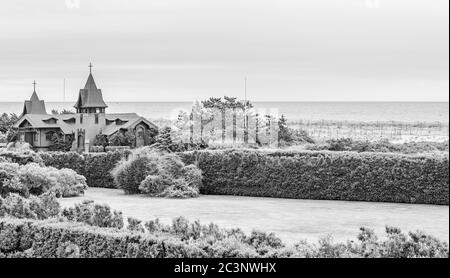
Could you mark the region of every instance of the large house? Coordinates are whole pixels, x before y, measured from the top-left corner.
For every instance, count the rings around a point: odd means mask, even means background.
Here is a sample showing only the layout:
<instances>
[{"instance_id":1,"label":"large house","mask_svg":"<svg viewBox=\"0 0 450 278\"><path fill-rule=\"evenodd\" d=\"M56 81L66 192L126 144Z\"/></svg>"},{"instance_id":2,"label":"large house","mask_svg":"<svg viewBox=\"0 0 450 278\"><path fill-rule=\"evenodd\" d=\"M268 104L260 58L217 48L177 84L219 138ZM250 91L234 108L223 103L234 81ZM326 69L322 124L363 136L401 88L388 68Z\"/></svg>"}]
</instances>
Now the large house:
<instances>
[{"instance_id":1,"label":"large house","mask_svg":"<svg viewBox=\"0 0 450 278\"><path fill-rule=\"evenodd\" d=\"M78 98L74 107L76 110L76 114L59 114L55 115L46 113L45 102L38 97L35 86L30 100L25 100L22 114L14 126L18 128L20 141L29 143L35 150L48 150L52 143L51 139L55 132L58 132L67 138L73 141L71 150L80 152L89 151L97 135L102 134L109 137L119 132L132 131L135 135L135 146L138 147L146 145L148 140L146 135L150 129L157 129L156 125L144 118L134 113L106 114L107 106L103 99L102 92L96 85L91 71L84 89L80 89Z\"/></svg>"}]
</instances>

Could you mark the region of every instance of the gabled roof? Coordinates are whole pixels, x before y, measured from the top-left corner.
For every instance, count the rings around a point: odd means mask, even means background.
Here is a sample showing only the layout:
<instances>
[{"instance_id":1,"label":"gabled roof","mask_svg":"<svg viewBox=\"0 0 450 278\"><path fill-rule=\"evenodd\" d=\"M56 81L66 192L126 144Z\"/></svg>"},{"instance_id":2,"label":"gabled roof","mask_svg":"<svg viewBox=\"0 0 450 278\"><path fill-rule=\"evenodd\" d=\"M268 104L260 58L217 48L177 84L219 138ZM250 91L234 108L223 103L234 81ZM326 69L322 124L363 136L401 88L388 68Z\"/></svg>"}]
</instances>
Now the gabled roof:
<instances>
[{"instance_id":1,"label":"gabled roof","mask_svg":"<svg viewBox=\"0 0 450 278\"><path fill-rule=\"evenodd\" d=\"M106 119L109 120L116 120L118 119L122 121L126 121L126 122L120 125L114 124L116 123L110 123L112 124L106 126L102 132L102 134L109 136L122 129L128 129L136 127L139 123L143 122L152 128L158 129L158 127L153 123L143 117L141 117L134 113L129 113L125 114L106 114Z\"/></svg>"},{"instance_id":2,"label":"gabled roof","mask_svg":"<svg viewBox=\"0 0 450 278\"><path fill-rule=\"evenodd\" d=\"M40 100L37 95L37 94L34 90L30 100L25 100L22 115L28 114L46 114L45 104L44 100Z\"/></svg>"},{"instance_id":3,"label":"gabled roof","mask_svg":"<svg viewBox=\"0 0 450 278\"><path fill-rule=\"evenodd\" d=\"M80 89L78 100L74 106L76 108L106 108L107 106L103 99L101 89L98 89L93 78L92 73L90 73L86 83L84 89Z\"/></svg>"},{"instance_id":4,"label":"gabled roof","mask_svg":"<svg viewBox=\"0 0 450 278\"><path fill-rule=\"evenodd\" d=\"M72 123L72 124L67 121L75 117L78 114L61 114L57 115L41 114L28 114L22 116L14 125L17 129L25 120L30 124L32 128L51 128L60 128L62 132L66 134L70 134L74 132L79 128L81 128L86 125L75 123L77 124ZM102 129L102 133L109 136L122 129L128 129L136 127L139 123L143 122L149 126L153 128L158 129L156 125L145 118L141 117L134 113L126 113L122 114L118 113L119 114L105 114L105 119L109 120L114 121L118 119L125 123L121 124L111 123L109 125L103 124ZM55 118L56 122L48 121Z\"/></svg>"},{"instance_id":5,"label":"gabled roof","mask_svg":"<svg viewBox=\"0 0 450 278\"><path fill-rule=\"evenodd\" d=\"M37 114L26 114L21 117L14 125L15 128L18 128L25 120L30 124L32 128L56 128L54 129L60 128L65 134L69 134L73 132L73 127L62 120L74 116L72 115L59 115ZM56 119L55 123L47 120Z\"/></svg>"}]
</instances>

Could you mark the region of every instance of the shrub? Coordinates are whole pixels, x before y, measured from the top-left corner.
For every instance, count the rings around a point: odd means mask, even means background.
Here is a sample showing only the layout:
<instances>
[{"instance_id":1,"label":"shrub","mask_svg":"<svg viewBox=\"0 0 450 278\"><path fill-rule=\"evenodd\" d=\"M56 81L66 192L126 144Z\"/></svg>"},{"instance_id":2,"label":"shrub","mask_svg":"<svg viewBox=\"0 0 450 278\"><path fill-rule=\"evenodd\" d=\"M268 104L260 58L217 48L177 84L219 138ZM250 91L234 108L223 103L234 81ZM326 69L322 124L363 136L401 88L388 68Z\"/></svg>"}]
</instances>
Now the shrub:
<instances>
[{"instance_id":1,"label":"shrub","mask_svg":"<svg viewBox=\"0 0 450 278\"><path fill-rule=\"evenodd\" d=\"M93 154L84 154L84 170L82 174L86 177L88 185L92 185L94 187L115 188L114 179L111 174L111 170L116 166L119 161L128 156L130 151L125 150L121 151L114 151L105 153Z\"/></svg>"},{"instance_id":2,"label":"shrub","mask_svg":"<svg viewBox=\"0 0 450 278\"><path fill-rule=\"evenodd\" d=\"M87 187L85 178L74 171L69 169L63 169L59 170L52 167L42 167L35 163L32 163L24 165L19 165L15 163L0 163L0 194L4 196L8 193L17 193L23 196L27 197L31 194L36 195L40 195L46 192L53 192L59 197L66 197L77 196L84 193L84 191Z\"/></svg>"},{"instance_id":3,"label":"shrub","mask_svg":"<svg viewBox=\"0 0 450 278\"><path fill-rule=\"evenodd\" d=\"M177 198L181 199L186 198L194 198L199 196L199 192L198 188L193 187L188 184L185 179L175 179L174 181L173 179L171 186L165 188L158 196L162 197L173 198Z\"/></svg>"},{"instance_id":4,"label":"shrub","mask_svg":"<svg viewBox=\"0 0 450 278\"><path fill-rule=\"evenodd\" d=\"M365 152L388 152L410 154L441 152L449 152L449 142L413 142L398 144L391 143L387 140L382 140L373 142L367 141L360 141L349 138L341 138L339 139L331 139L322 144L312 145L307 146L307 149L312 150L346 151Z\"/></svg>"},{"instance_id":5,"label":"shrub","mask_svg":"<svg viewBox=\"0 0 450 278\"><path fill-rule=\"evenodd\" d=\"M267 254L269 252L273 249L277 249L285 247L285 246L280 238L276 237L274 233L270 233L268 234L264 232L254 230L246 240L247 243L255 248L258 253L258 254L263 255Z\"/></svg>"},{"instance_id":6,"label":"shrub","mask_svg":"<svg viewBox=\"0 0 450 278\"><path fill-rule=\"evenodd\" d=\"M437 257L448 258L448 244L428 235L418 232L402 233L398 228L386 227L386 239L380 241L371 230L362 228L357 240L344 243L334 243L331 237L324 238L317 244L311 244L303 240L296 245L287 247L277 238L272 234L253 232L249 237L238 230L226 230L220 229L215 225L201 225L197 222L191 223L183 218L176 218L171 226L165 226L153 221L153 230L142 233L143 229L139 220L130 219L131 226L129 230L124 229L91 227L81 223L66 222L26 220L3 218L0 221L0 257L109 257L126 257L167 258L174 257L183 258L206 257L210 258L245 257L291 257L324 258L353 257L364 258L380 257L385 258L400 258Z\"/></svg>"},{"instance_id":7,"label":"shrub","mask_svg":"<svg viewBox=\"0 0 450 278\"><path fill-rule=\"evenodd\" d=\"M102 205L96 204L92 201L88 200L74 206L70 208L65 208L62 212L62 216L66 217L69 221L82 222L92 226L105 227L118 228L118 229L122 228L124 224L123 221L122 212L118 211L111 211L111 208L107 205Z\"/></svg>"},{"instance_id":8,"label":"shrub","mask_svg":"<svg viewBox=\"0 0 450 278\"><path fill-rule=\"evenodd\" d=\"M50 152L51 151L60 151L69 152L72 147L73 141L74 143L74 137L72 136L68 136L64 134L61 132L54 132L51 138L51 143L49 147Z\"/></svg>"},{"instance_id":9,"label":"shrub","mask_svg":"<svg viewBox=\"0 0 450 278\"><path fill-rule=\"evenodd\" d=\"M74 170L79 174L85 176L88 185L94 187L115 188L114 179L110 172L116 165L119 161L125 157L131 152L127 150L122 150L120 151L113 151L105 153L88 153L81 155L75 152L45 152L40 154L45 165L54 167L58 169L67 168Z\"/></svg>"},{"instance_id":10,"label":"shrub","mask_svg":"<svg viewBox=\"0 0 450 278\"><path fill-rule=\"evenodd\" d=\"M127 229L128 231L137 232L143 233L145 231L143 226L142 225L140 220L134 218L128 217L127 220L128 224Z\"/></svg>"},{"instance_id":11,"label":"shrub","mask_svg":"<svg viewBox=\"0 0 450 278\"><path fill-rule=\"evenodd\" d=\"M125 151L130 150L130 147L128 146L107 146L106 148L105 146L105 151L108 152L121 151Z\"/></svg>"},{"instance_id":12,"label":"shrub","mask_svg":"<svg viewBox=\"0 0 450 278\"><path fill-rule=\"evenodd\" d=\"M59 169L66 168L71 169L75 171L79 174L84 175L84 170L85 166L84 157L76 152L43 152L39 154L43 161L44 165L53 167Z\"/></svg>"},{"instance_id":13,"label":"shrub","mask_svg":"<svg viewBox=\"0 0 450 278\"><path fill-rule=\"evenodd\" d=\"M308 135L307 131L303 130L300 130L289 128L287 124L287 120L283 114L278 121L278 142L280 146L288 146L300 144L305 143L314 143L314 140Z\"/></svg>"},{"instance_id":14,"label":"shrub","mask_svg":"<svg viewBox=\"0 0 450 278\"><path fill-rule=\"evenodd\" d=\"M46 219L53 217L57 217L59 214L60 208L59 204L56 199L54 193L46 193L38 197L32 196L29 198L24 198L17 194L10 194L4 198L0 197L0 217L4 217L9 216L19 218L37 219L41 220Z\"/></svg>"},{"instance_id":15,"label":"shrub","mask_svg":"<svg viewBox=\"0 0 450 278\"><path fill-rule=\"evenodd\" d=\"M40 155L33 151L28 149L20 149L12 148L10 149L0 149L0 156L8 161L13 163L17 163L21 165L24 165L30 163L35 163L42 164L43 162L40 156Z\"/></svg>"},{"instance_id":16,"label":"shrub","mask_svg":"<svg viewBox=\"0 0 450 278\"><path fill-rule=\"evenodd\" d=\"M154 175L148 175L141 183L139 187L140 191L151 195L156 195L162 192L171 185L171 179L162 176Z\"/></svg>"},{"instance_id":17,"label":"shrub","mask_svg":"<svg viewBox=\"0 0 450 278\"><path fill-rule=\"evenodd\" d=\"M105 150L103 146L91 146L89 151L95 153L104 152Z\"/></svg>"},{"instance_id":18,"label":"shrub","mask_svg":"<svg viewBox=\"0 0 450 278\"><path fill-rule=\"evenodd\" d=\"M93 146L102 147L103 152L104 150L104 148L109 145L109 143L107 135L101 134L97 134L94 140L93 145Z\"/></svg>"},{"instance_id":19,"label":"shrub","mask_svg":"<svg viewBox=\"0 0 450 278\"><path fill-rule=\"evenodd\" d=\"M138 233L132 233L125 231L121 231L111 228L101 228L88 226L77 223L7 219L0 219L0 255L3 257L38 257L51 258L63 256L64 252L67 247L71 246L69 253L78 254L82 258L109 258L134 257L157 258L208 257L208 254L197 246L182 242L178 239L170 237L161 238L155 235Z\"/></svg>"},{"instance_id":20,"label":"shrub","mask_svg":"<svg viewBox=\"0 0 450 278\"><path fill-rule=\"evenodd\" d=\"M52 174L56 179L56 184L49 191L55 192L57 196L66 197L73 197L77 196L82 195L87 188L86 180L84 176L78 174L74 171L70 169L62 169L58 170L52 167Z\"/></svg>"},{"instance_id":21,"label":"shrub","mask_svg":"<svg viewBox=\"0 0 450 278\"><path fill-rule=\"evenodd\" d=\"M135 143L136 138L134 133L130 131L125 131L127 132L117 132L110 136L109 141L109 146L124 146L133 147Z\"/></svg>"},{"instance_id":22,"label":"shrub","mask_svg":"<svg viewBox=\"0 0 450 278\"><path fill-rule=\"evenodd\" d=\"M20 180L18 174L20 167L17 163L0 162L0 196L5 196L9 193L17 193L24 196L28 196L29 194L28 188L23 185Z\"/></svg>"},{"instance_id":23,"label":"shrub","mask_svg":"<svg viewBox=\"0 0 450 278\"><path fill-rule=\"evenodd\" d=\"M198 196L198 189L201 182L201 172L193 165L186 167L177 154L171 154L157 151L150 147L146 147L134 151L128 158L121 161L112 172L118 187L124 189L125 193L145 193L154 196L158 196L180 198L194 197Z\"/></svg>"},{"instance_id":24,"label":"shrub","mask_svg":"<svg viewBox=\"0 0 450 278\"><path fill-rule=\"evenodd\" d=\"M56 251L56 257L59 258L79 258L80 256L80 251L79 247L75 244L74 244L69 241L67 241L58 246L58 247Z\"/></svg>"},{"instance_id":25,"label":"shrub","mask_svg":"<svg viewBox=\"0 0 450 278\"><path fill-rule=\"evenodd\" d=\"M246 150L229 150L227 151L204 151L180 153L185 163L196 164L203 174L203 184L200 190L204 194L239 195L249 196L312 199L364 201L419 203L449 205L449 166L448 155L423 155L417 156L394 154L369 153L292 151L288 152L277 152Z\"/></svg>"},{"instance_id":26,"label":"shrub","mask_svg":"<svg viewBox=\"0 0 450 278\"><path fill-rule=\"evenodd\" d=\"M152 160L150 158L143 156L135 156L121 162L113 169L112 174L114 177L116 185L120 188L124 190L125 193L129 194L133 194L140 193L139 187L143 180L149 175L153 174L156 169L151 167Z\"/></svg>"},{"instance_id":27,"label":"shrub","mask_svg":"<svg viewBox=\"0 0 450 278\"><path fill-rule=\"evenodd\" d=\"M34 163L24 165L20 166L17 173L21 183L25 186L28 192L25 195L31 194L36 195L40 195L57 185L57 181L56 177L52 173L53 168L40 167L40 166Z\"/></svg>"}]
</instances>

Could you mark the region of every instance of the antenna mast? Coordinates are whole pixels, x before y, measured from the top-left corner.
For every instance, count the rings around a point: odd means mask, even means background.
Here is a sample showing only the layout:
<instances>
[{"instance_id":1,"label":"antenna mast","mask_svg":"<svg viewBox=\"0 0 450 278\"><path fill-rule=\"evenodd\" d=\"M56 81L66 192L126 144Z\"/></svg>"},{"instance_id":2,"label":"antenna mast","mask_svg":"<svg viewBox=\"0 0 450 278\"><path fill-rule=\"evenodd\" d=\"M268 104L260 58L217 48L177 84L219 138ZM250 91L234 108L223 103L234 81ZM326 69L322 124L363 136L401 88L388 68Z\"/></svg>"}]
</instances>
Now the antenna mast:
<instances>
[{"instance_id":1,"label":"antenna mast","mask_svg":"<svg viewBox=\"0 0 450 278\"><path fill-rule=\"evenodd\" d=\"M65 77L63 80L63 101L64 103L66 98L65 97Z\"/></svg>"}]
</instances>

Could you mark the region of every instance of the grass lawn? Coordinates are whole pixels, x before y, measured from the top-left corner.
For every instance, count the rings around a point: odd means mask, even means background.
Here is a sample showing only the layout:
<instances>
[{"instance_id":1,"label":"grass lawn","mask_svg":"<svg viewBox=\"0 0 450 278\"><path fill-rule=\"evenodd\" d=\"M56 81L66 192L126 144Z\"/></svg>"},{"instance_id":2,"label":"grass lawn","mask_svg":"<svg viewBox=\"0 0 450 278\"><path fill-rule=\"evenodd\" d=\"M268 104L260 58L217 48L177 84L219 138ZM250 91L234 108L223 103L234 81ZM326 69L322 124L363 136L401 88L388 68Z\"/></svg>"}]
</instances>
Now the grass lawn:
<instances>
[{"instance_id":1,"label":"grass lawn","mask_svg":"<svg viewBox=\"0 0 450 278\"><path fill-rule=\"evenodd\" d=\"M122 190L113 189L89 188L83 197L67 198L61 199L61 205L65 207L89 199L101 204L109 204L113 209L122 211L125 217L131 216L144 221L159 218L161 222L169 224L174 217L183 216L192 221L199 219L203 224L213 222L224 228L233 228L240 227L246 232L256 229L268 232L273 232L288 243L294 243L302 239L314 241L331 233L336 241L343 241L356 238L359 227L364 226L372 228L380 235L384 232L385 225L389 225L399 227L404 231L422 230L445 241L449 242L449 206L360 202L309 200L283 199L229 196L205 195L192 199L175 199L151 198L144 195L125 195Z\"/></svg>"}]
</instances>

